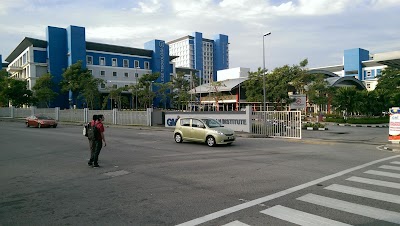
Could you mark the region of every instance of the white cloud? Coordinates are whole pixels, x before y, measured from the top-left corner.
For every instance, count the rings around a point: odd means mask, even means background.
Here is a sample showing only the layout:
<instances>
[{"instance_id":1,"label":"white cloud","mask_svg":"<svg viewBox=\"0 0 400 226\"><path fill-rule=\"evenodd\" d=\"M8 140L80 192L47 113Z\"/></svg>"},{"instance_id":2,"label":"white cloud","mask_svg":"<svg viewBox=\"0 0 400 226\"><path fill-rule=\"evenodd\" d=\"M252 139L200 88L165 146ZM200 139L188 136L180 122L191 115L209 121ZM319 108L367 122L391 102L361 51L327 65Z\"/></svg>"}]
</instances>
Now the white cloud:
<instances>
[{"instance_id":1,"label":"white cloud","mask_svg":"<svg viewBox=\"0 0 400 226\"><path fill-rule=\"evenodd\" d=\"M133 8L134 11L139 12L145 13L149 14L157 12L160 10L162 5L159 0L150 0L145 2L143 1L138 2L138 6L137 8Z\"/></svg>"},{"instance_id":2,"label":"white cloud","mask_svg":"<svg viewBox=\"0 0 400 226\"><path fill-rule=\"evenodd\" d=\"M273 34L266 39L267 68L297 63L304 58L308 58L311 66L322 66L341 63L341 57L344 49L359 47L369 49L373 52L399 50L400 28L397 23L400 9L400 1L396 0L242 0L135 0L114 1L102 0L93 1L63 0L0 0L0 21L4 22L0 29L0 53L6 58L25 36L44 39L47 26L65 27L72 25L85 26L87 40L97 42L141 48L145 42L155 39L170 41L186 35L190 35L195 31L202 32L204 38L213 38L216 33L229 35L231 67L250 67L253 71L262 64L262 34L270 30Z\"/></svg>"}]
</instances>

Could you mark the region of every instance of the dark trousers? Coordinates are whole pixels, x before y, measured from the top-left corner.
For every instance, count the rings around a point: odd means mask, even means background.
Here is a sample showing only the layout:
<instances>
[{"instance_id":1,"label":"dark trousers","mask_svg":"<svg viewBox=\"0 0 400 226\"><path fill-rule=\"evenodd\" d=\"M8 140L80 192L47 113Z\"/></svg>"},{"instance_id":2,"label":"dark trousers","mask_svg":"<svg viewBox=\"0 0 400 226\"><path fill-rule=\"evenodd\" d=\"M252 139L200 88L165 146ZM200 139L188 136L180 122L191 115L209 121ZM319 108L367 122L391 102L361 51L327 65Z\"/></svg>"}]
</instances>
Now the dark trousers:
<instances>
[{"instance_id":1,"label":"dark trousers","mask_svg":"<svg viewBox=\"0 0 400 226\"><path fill-rule=\"evenodd\" d=\"M95 165L99 164L98 163L98 159L100 152L102 148L102 140L92 140L94 141L88 140L91 142L92 142L90 146L91 146L91 159L90 157L89 163L93 163Z\"/></svg>"}]
</instances>

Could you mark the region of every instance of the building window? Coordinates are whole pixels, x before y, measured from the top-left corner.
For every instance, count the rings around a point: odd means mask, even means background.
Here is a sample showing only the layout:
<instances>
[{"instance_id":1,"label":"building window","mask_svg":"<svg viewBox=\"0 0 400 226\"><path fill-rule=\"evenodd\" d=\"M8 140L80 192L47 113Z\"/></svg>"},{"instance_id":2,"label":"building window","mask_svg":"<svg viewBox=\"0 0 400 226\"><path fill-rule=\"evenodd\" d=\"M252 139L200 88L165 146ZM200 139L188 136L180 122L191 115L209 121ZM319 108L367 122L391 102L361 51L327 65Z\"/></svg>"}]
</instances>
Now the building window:
<instances>
[{"instance_id":1,"label":"building window","mask_svg":"<svg viewBox=\"0 0 400 226\"><path fill-rule=\"evenodd\" d=\"M88 70L88 71L92 76L93 74L93 70Z\"/></svg>"},{"instance_id":2,"label":"building window","mask_svg":"<svg viewBox=\"0 0 400 226\"><path fill-rule=\"evenodd\" d=\"M116 67L117 65L117 59L116 58L112 58L112 66Z\"/></svg>"},{"instance_id":3,"label":"building window","mask_svg":"<svg viewBox=\"0 0 400 226\"><path fill-rule=\"evenodd\" d=\"M105 71L100 71L100 77L105 77Z\"/></svg>"},{"instance_id":4,"label":"building window","mask_svg":"<svg viewBox=\"0 0 400 226\"><path fill-rule=\"evenodd\" d=\"M103 83L102 82L100 86L103 90L105 88L105 84Z\"/></svg>"},{"instance_id":5,"label":"building window","mask_svg":"<svg viewBox=\"0 0 400 226\"><path fill-rule=\"evenodd\" d=\"M129 67L129 60L128 59L124 59L123 62L123 67L127 67L125 68Z\"/></svg>"},{"instance_id":6,"label":"building window","mask_svg":"<svg viewBox=\"0 0 400 226\"><path fill-rule=\"evenodd\" d=\"M138 78L138 73L136 71L135 76L135 78Z\"/></svg>"},{"instance_id":7,"label":"building window","mask_svg":"<svg viewBox=\"0 0 400 226\"><path fill-rule=\"evenodd\" d=\"M116 77L117 77L117 72L113 72L113 76Z\"/></svg>"},{"instance_id":8,"label":"building window","mask_svg":"<svg viewBox=\"0 0 400 226\"><path fill-rule=\"evenodd\" d=\"M125 88L128 88L129 86L130 85L125 85Z\"/></svg>"},{"instance_id":9,"label":"building window","mask_svg":"<svg viewBox=\"0 0 400 226\"><path fill-rule=\"evenodd\" d=\"M135 68L139 68L139 61L135 60L134 62L134 66Z\"/></svg>"},{"instance_id":10,"label":"building window","mask_svg":"<svg viewBox=\"0 0 400 226\"><path fill-rule=\"evenodd\" d=\"M100 57L99 60L99 65L105 66L105 58L104 57Z\"/></svg>"},{"instance_id":11,"label":"building window","mask_svg":"<svg viewBox=\"0 0 400 226\"><path fill-rule=\"evenodd\" d=\"M125 72L124 75L125 77L129 77L129 76L128 72Z\"/></svg>"},{"instance_id":12,"label":"building window","mask_svg":"<svg viewBox=\"0 0 400 226\"><path fill-rule=\"evenodd\" d=\"M87 63L88 65L92 65L93 63L93 57L91 56L87 56Z\"/></svg>"},{"instance_id":13,"label":"building window","mask_svg":"<svg viewBox=\"0 0 400 226\"><path fill-rule=\"evenodd\" d=\"M367 85L367 89L370 89L370 83L365 84Z\"/></svg>"},{"instance_id":14,"label":"building window","mask_svg":"<svg viewBox=\"0 0 400 226\"><path fill-rule=\"evenodd\" d=\"M145 61L147 62L144 62L144 69L150 69L150 65L149 62Z\"/></svg>"},{"instance_id":15,"label":"building window","mask_svg":"<svg viewBox=\"0 0 400 226\"><path fill-rule=\"evenodd\" d=\"M381 77L382 75L382 70L381 69L377 69L377 72L376 77Z\"/></svg>"},{"instance_id":16,"label":"building window","mask_svg":"<svg viewBox=\"0 0 400 226\"><path fill-rule=\"evenodd\" d=\"M112 87L113 89L117 89L117 85L115 84L113 84Z\"/></svg>"}]
</instances>

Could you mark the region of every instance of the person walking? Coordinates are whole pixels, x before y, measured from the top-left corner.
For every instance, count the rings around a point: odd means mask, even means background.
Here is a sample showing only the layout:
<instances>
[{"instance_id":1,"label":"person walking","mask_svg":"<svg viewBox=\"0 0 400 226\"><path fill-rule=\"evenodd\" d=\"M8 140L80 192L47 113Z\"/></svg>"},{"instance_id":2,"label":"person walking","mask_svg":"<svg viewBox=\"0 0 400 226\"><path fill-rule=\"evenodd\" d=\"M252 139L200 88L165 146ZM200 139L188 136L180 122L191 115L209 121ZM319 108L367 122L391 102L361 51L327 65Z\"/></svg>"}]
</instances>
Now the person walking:
<instances>
[{"instance_id":1,"label":"person walking","mask_svg":"<svg viewBox=\"0 0 400 226\"><path fill-rule=\"evenodd\" d=\"M93 144L94 146L94 151L89 162L91 162L93 163L93 167L95 168L99 167L98 162L98 158L104 142L104 146L105 148L106 144L104 133L105 132L103 124L104 116L102 115L98 115L97 117L97 121L95 121L94 125L98 131L98 132L95 139Z\"/></svg>"},{"instance_id":2,"label":"person walking","mask_svg":"<svg viewBox=\"0 0 400 226\"><path fill-rule=\"evenodd\" d=\"M92 157L95 151L94 146L95 148L94 144L94 140L92 139L88 136L89 145L90 149L90 159L88 163L89 166L93 166L93 162ZM98 116L99 115L94 115L93 114L92 121L88 123L90 126L94 126L97 120Z\"/></svg>"}]
</instances>

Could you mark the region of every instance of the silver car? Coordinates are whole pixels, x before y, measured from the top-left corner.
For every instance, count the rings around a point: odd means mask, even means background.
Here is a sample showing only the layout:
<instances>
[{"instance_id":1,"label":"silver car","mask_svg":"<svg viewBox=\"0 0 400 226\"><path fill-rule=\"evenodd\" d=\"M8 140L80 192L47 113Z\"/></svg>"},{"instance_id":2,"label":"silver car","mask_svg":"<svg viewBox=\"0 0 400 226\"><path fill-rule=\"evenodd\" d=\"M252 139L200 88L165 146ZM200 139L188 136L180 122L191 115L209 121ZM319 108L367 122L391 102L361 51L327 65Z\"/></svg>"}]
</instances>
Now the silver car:
<instances>
[{"instance_id":1,"label":"silver car","mask_svg":"<svg viewBox=\"0 0 400 226\"><path fill-rule=\"evenodd\" d=\"M218 121L214 119L202 118L191 118L179 118L176 123L176 126L174 132L174 138L177 143L180 143L184 141L190 141L206 143L210 147L214 146L218 144L224 144L231 145L235 140L235 134L233 130L225 127L218 122Z\"/></svg>"}]
</instances>

